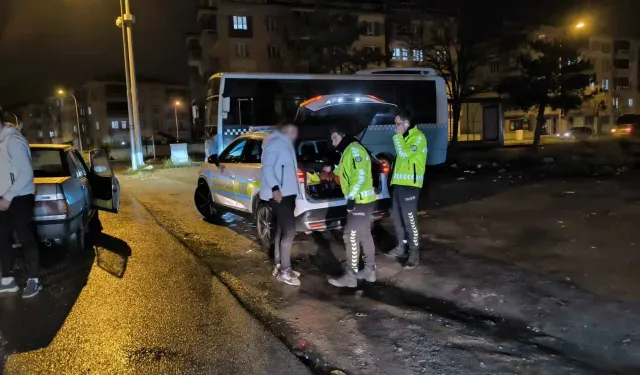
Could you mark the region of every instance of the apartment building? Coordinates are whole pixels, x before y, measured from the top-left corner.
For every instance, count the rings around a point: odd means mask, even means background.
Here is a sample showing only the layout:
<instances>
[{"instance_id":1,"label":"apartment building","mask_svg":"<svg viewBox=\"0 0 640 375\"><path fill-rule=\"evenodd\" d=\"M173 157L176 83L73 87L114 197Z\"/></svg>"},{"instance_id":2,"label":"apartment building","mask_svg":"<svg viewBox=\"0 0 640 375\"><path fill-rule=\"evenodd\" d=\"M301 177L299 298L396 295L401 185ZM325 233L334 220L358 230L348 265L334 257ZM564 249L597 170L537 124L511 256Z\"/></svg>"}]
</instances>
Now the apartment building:
<instances>
[{"instance_id":1,"label":"apartment building","mask_svg":"<svg viewBox=\"0 0 640 375\"><path fill-rule=\"evenodd\" d=\"M358 15L358 22L366 22L366 32L352 46L356 49L368 48L386 53L385 22L382 4L365 2L333 1L322 2L307 0L294 1L222 0L200 0L197 15L198 32L188 34L186 38L188 49L188 64L194 68L190 83L193 98L199 98L204 92L203 82L214 73L227 71L242 72L289 72L298 71L300 66L286 57L291 56L288 50L291 40L314 37L305 32L305 16L314 11L316 6L324 6L336 11L343 11Z\"/></svg>"},{"instance_id":2,"label":"apartment building","mask_svg":"<svg viewBox=\"0 0 640 375\"><path fill-rule=\"evenodd\" d=\"M50 97L39 103L29 103L17 106L11 110L19 119L21 130L30 143L53 143L60 144L64 143L71 144L78 146L79 139L77 135L77 126L79 117L81 127L86 129L86 119L79 114L85 112L81 109L76 117L75 104L71 98ZM88 144L88 140L86 137L83 144Z\"/></svg>"},{"instance_id":3,"label":"apartment building","mask_svg":"<svg viewBox=\"0 0 640 375\"><path fill-rule=\"evenodd\" d=\"M185 141L191 140L194 135L190 119L188 86L150 81L138 81L138 104L140 116L141 136L146 140L152 139L157 142L167 142L176 140ZM131 124L129 120L126 87L125 82L106 80L98 80L84 83L79 91L79 95L87 105L80 108L81 114L86 116L87 126L86 132L94 145L108 144L112 147L129 147Z\"/></svg>"},{"instance_id":4,"label":"apartment building","mask_svg":"<svg viewBox=\"0 0 640 375\"><path fill-rule=\"evenodd\" d=\"M81 137L84 148L107 146L111 148L129 147L131 125L129 120L126 87L124 82L108 79L87 82L63 96L49 97L42 102L22 105L12 110L20 119L23 134L33 143L65 143L77 146ZM140 80L138 84L138 99L142 137L146 142L167 143L177 140L188 141L199 135L198 131L192 125L188 86L161 82ZM82 136L78 138L78 123ZM75 96L78 105L76 110L76 104L71 95Z\"/></svg>"}]
</instances>

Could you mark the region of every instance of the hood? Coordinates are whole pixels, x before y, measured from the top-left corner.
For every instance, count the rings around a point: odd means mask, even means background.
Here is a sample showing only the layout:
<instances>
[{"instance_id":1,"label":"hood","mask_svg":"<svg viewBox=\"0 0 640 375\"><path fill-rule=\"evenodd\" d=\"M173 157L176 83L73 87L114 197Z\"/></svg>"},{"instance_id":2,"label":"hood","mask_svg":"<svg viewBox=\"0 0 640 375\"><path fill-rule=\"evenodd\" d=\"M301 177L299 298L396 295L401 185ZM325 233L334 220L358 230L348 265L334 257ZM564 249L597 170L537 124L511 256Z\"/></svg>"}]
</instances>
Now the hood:
<instances>
[{"instance_id":1,"label":"hood","mask_svg":"<svg viewBox=\"0 0 640 375\"><path fill-rule=\"evenodd\" d=\"M0 133L0 143L5 141L6 138L12 135L17 135L15 134L21 135L21 134L17 128L12 126L5 126Z\"/></svg>"},{"instance_id":2,"label":"hood","mask_svg":"<svg viewBox=\"0 0 640 375\"><path fill-rule=\"evenodd\" d=\"M291 143L290 139L280 131L275 131L265 138L263 142L262 147L264 149L269 145L274 142L286 142Z\"/></svg>"}]
</instances>

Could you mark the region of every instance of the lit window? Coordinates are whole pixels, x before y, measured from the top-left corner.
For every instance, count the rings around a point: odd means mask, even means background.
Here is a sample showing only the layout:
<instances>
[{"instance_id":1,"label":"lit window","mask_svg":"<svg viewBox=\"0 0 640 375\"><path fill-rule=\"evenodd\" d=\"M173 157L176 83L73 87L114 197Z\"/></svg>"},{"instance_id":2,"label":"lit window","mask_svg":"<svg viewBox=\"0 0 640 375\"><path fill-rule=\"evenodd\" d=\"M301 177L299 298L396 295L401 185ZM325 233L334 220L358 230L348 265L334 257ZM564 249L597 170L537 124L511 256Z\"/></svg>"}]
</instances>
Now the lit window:
<instances>
[{"instance_id":1,"label":"lit window","mask_svg":"<svg viewBox=\"0 0 640 375\"><path fill-rule=\"evenodd\" d=\"M631 98L629 99L628 100L628 105L629 107L633 107L633 99Z\"/></svg>"},{"instance_id":2,"label":"lit window","mask_svg":"<svg viewBox=\"0 0 640 375\"><path fill-rule=\"evenodd\" d=\"M97 120L95 123L95 129L98 130L99 130L99 123Z\"/></svg>"},{"instance_id":3,"label":"lit window","mask_svg":"<svg viewBox=\"0 0 640 375\"><path fill-rule=\"evenodd\" d=\"M91 107L88 107L88 115L92 115L92 112Z\"/></svg>"},{"instance_id":4,"label":"lit window","mask_svg":"<svg viewBox=\"0 0 640 375\"><path fill-rule=\"evenodd\" d=\"M420 62L424 61L424 55L423 51L418 49L414 49L413 52L413 61Z\"/></svg>"},{"instance_id":5,"label":"lit window","mask_svg":"<svg viewBox=\"0 0 640 375\"><path fill-rule=\"evenodd\" d=\"M233 26L234 30L248 30L247 21L247 17L245 16L233 16Z\"/></svg>"},{"instance_id":6,"label":"lit window","mask_svg":"<svg viewBox=\"0 0 640 375\"><path fill-rule=\"evenodd\" d=\"M43 138L43 131L38 131L38 136L39 138Z\"/></svg>"},{"instance_id":7,"label":"lit window","mask_svg":"<svg viewBox=\"0 0 640 375\"><path fill-rule=\"evenodd\" d=\"M244 43L239 43L237 44L236 45L236 56L241 57L248 57L247 45Z\"/></svg>"},{"instance_id":8,"label":"lit window","mask_svg":"<svg viewBox=\"0 0 640 375\"><path fill-rule=\"evenodd\" d=\"M608 90L609 88L609 80L607 79L603 79L602 82L602 87L601 85L602 90Z\"/></svg>"},{"instance_id":9,"label":"lit window","mask_svg":"<svg viewBox=\"0 0 640 375\"><path fill-rule=\"evenodd\" d=\"M126 129L127 127L127 121L121 121L120 124L121 122L121 127L122 129Z\"/></svg>"},{"instance_id":10,"label":"lit window","mask_svg":"<svg viewBox=\"0 0 640 375\"><path fill-rule=\"evenodd\" d=\"M84 108L81 108L80 111L80 115L83 115L84 117L85 113Z\"/></svg>"},{"instance_id":11,"label":"lit window","mask_svg":"<svg viewBox=\"0 0 640 375\"><path fill-rule=\"evenodd\" d=\"M49 135L51 138L55 137L55 132L54 131L50 131L49 134Z\"/></svg>"},{"instance_id":12,"label":"lit window","mask_svg":"<svg viewBox=\"0 0 640 375\"><path fill-rule=\"evenodd\" d=\"M112 121L111 124L111 128L114 129L118 129L119 127L119 122L117 121Z\"/></svg>"},{"instance_id":13,"label":"lit window","mask_svg":"<svg viewBox=\"0 0 640 375\"><path fill-rule=\"evenodd\" d=\"M614 108L619 108L619 98L614 97L613 99L613 103L612 103Z\"/></svg>"},{"instance_id":14,"label":"lit window","mask_svg":"<svg viewBox=\"0 0 640 375\"><path fill-rule=\"evenodd\" d=\"M404 61L408 61L409 59L409 50L405 48L403 48L402 51L402 60Z\"/></svg>"}]
</instances>

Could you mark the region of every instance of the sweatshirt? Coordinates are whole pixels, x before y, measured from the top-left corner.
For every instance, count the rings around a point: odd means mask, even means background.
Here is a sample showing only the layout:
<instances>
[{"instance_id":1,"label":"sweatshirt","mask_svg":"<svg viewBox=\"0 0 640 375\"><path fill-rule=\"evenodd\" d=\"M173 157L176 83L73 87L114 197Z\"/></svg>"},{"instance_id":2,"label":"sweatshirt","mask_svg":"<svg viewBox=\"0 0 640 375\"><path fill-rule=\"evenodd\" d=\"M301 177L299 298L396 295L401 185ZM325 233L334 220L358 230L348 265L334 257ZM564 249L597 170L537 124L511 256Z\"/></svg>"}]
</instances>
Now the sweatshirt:
<instances>
[{"instance_id":1,"label":"sweatshirt","mask_svg":"<svg viewBox=\"0 0 640 375\"><path fill-rule=\"evenodd\" d=\"M261 184L259 193L262 200L268 200L273 198L273 192L279 190L283 197L295 195L300 197L300 190L297 175L298 168L297 163L297 159L294 146L289 138L279 131L276 131L268 136L263 142L263 150L261 158L262 166Z\"/></svg>"},{"instance_id":2,"label":"sweatshirt","mask_svg":"<svg viewBox=\"0 0 640 375\"><path fill-rule=\"evenodd\" d=\"M27 141L22 135L16 127L4 126L0 132L0 197L12 202L15 197L27 195L35 193L34 176L31 161L30 147Z\"/></svg>"}]
</instances>

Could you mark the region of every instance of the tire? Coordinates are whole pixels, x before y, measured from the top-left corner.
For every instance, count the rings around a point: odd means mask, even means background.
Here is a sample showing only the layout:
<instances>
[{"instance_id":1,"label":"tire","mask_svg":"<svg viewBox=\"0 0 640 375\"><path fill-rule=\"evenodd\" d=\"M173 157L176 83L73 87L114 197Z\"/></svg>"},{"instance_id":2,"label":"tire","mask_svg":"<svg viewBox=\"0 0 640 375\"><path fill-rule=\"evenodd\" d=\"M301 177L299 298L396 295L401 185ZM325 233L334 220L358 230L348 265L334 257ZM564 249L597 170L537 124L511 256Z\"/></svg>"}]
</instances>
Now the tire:
<instances>
[{"instance_id":1,"label":"tire","mask_svg":"<svg viewBox=\"0 0 640 375\"><path fill-rule=\"evenodd\" d=\"M267 204L261 202L258 206L255 216L257 230L258 232L258 237L263 246L269 249L273 246L274 242L275 232L275 219L271 207Z\"/></svg>"},{"instance_id":2,"label":"tire","mask_svg":"<svg viewBox=\"0 0 640 375\"><path fill-rule=\"evenodd\" d=\"M86 248L85 236L82 230L80 230L73 234L67 239L66 244L66 250L70 253L74 254L83 252Z\"/></svg>"},{"instance_id":3,"label":"tire","mask_svg":"<svg viewBox=\"0 0 640 375\"><path fill-rule=\"evenodd\" d=\"M198 186L195 191L194 198L194 202L196 207L199 212L204 218L205 220L209 221L217 219L220 217L220 212L215 208L210 190L206 182L202 181L199 181Z\"/></svg>"}]
</instances>

